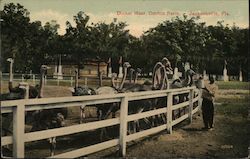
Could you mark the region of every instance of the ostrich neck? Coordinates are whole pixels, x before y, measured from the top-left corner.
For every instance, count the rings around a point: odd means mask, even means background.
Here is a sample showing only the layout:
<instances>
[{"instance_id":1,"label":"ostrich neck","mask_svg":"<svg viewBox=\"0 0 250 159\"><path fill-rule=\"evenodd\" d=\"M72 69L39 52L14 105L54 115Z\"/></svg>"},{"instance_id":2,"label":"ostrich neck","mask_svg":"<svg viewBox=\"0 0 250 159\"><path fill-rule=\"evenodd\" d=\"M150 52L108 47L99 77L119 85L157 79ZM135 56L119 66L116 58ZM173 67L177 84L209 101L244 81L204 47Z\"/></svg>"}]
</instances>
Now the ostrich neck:
<instances>
[{"instance_id":1,"label":"ostrich neck","mask_svg":"<svg viewBox=\"0 0 250 159\"><path fill-rule=\"evenodd\" d=\"M124 72L122 81L120 87L120 89L122 89L126 79L127 73L127 68L124 68Z\"/></svg>"},{"instance_id":2,"label":"ostrich neck","mask_svg":"<svg viewBox=\"0 0 250 159\"><path fill-rule=\"evenodd\" d=\"M135 76L134 83L136 83L138 78L138 73L136 73Z\"/></svg>"},{"instance_id":3,"label":"ostrich neck","mask_svg":"<svg viewBox=\"0 0 250 159\"><path fill-rule=\"evenodd\" d=\"M9 90L10 92L13 88L13 62L10 62L10 66L9 75Z\"/></svg>"},{"instance_id":4,"label":"ostrich neck","mask_svg":"<svg viewBox=\"0 0 250 159\"><path fill-rule=\"evenodd\" d=\"M130 74L130 78L129 82L132 83L132 79L133 73L131 70Z\"/></svg>"},{"instance_id":5,"label":"ostrich neck","mask_svg":"<svg viewBox=\"0 0 250 159\"><path fill-rule=\"evenodd\" d=\"M187 87L191 82L191 78L188 74L186 78L187 83Z\"/></svg>"},{"instance_id":6,"label":"ostrich neck","mask_svg":"<svg viewBox=\"0 0 250 159\"><path fill-rule=\"evenodd\" d=\"M111 82L113 88L116 88L115 81L114 77L112 75Z\"/></svg>"},{"instance_id":7,"label":"ostrich neck","mask_svg":"<svg viewBox=\"0 0 250 159\"><path fill-rule=\"evenodd\" d=\"M43 96L43 90L44 78L44 74L45 76L44 71L42 71L40 79L40 83L39 92L38 98L42 98Z\"/></svg>"}]
</instances>

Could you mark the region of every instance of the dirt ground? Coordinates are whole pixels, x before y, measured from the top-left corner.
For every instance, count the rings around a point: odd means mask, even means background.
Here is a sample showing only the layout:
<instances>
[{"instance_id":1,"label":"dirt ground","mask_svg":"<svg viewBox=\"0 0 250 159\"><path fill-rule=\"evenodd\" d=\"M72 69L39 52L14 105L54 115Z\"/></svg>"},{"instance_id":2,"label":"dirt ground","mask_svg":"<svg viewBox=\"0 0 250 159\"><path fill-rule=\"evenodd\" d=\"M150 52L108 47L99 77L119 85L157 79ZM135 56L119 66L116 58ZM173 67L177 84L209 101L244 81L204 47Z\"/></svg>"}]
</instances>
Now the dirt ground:
<instances>
[{"instance_id":1,"label":"dirt ground","mask_svg":"<svg viewBox=\"0 0 250 159\"><path fill-rule=\"evenodd\" d=\"M165 131L152 136L129 143L128 142L127 157L146 158L239 158L246 157L249 155L250 125L249 90L219 90L216 101L215 110L215 128L211 131L203 131L201 128L203 127L202 118L200 112L195 115L191 124L187 120L177 125L173 129L173 133L169 134ZM72 150L71 145L75 143L77 148L87 146L85 142L90 141L93 143L97 143L98 141L97 137L90 137L93 136L97 136L97 131L88 132L84 135L84 139L80 134L75 134L74 139L64 138L64 145L59 145L56 154L71 150ZM38 155L41 156L49 156L48 146L44 139L38 148L35 143L27 144L26 147L26 157L33 157ZM69 87L46 86L44 94L47 97L72 96ZM118 157L117 147L104 151L89 155L90 158L103 157L113 158L114 157ZM78 113L79 108L70 110L72 117ZM78 119L76 118L71 118L72 122L76 124ZM94 111L92 110L86 112L88 116L94 116L90 114Z\"/></svg>"}]
</instances>

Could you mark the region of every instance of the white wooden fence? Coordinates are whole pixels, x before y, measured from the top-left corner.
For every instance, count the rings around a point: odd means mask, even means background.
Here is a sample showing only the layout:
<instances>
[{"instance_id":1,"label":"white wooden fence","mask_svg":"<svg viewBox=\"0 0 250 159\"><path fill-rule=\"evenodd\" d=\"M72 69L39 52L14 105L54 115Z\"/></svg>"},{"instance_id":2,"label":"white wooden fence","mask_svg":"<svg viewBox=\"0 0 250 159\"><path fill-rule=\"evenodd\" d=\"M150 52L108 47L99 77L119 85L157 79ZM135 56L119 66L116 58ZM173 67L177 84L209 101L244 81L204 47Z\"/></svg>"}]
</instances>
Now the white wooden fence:
<instances>
[{"instance_id":1,"label":"white wooden fence","mask_svg":"<svg viewBox=\"0 0 250 159\"><path fill-rule=\"evenodd\" d=\"M6 113L13 112L13 136L9 136L1 137L1 146L13 144L13 157L18 158L24 158L25 146L25 142L33 141L50 138L50 137L67 135L106 127L119 124L120 126L119 138L103 142L68 152L49 157L53 158L74 158L100 151L115 146L120 146L120 151L124 157L126 154L126 146L127 142L159 132L163 130L168 130L169 133L172 133L172 127L175 125L188 118L192 121L192 115L199 110L199 106L193 109L193 103L198 101L200 106L201 103L199 90L194 87L188 87L188 88L153 91L130 93L124 93L113 95L100 95L88 96L68 97L33 99L29 99L6 101L1 102L1 113ZM75 125L59 128L52 129L33 132L25 133L25 111L30 111L35 110L57 108L78 106L108 103L112 103L115 102L120 102L121 106L120 111L120 117ZM148 111L137 114L128 115L128 102L130 101L153 98L157 98L158 97L167 97L167 103L166 107ZM127 130L128 122L156 115L166 113L167 119L167 123L159 126L128 135L127 134ZM173 105L173 95L179 94L182 93L189 93L190 100L179 104ZM172 111L189 105L189 113L182 116L172 121ZM199 95L194 98L194 92L197 91Z\"/></svg>"}]
</instances>

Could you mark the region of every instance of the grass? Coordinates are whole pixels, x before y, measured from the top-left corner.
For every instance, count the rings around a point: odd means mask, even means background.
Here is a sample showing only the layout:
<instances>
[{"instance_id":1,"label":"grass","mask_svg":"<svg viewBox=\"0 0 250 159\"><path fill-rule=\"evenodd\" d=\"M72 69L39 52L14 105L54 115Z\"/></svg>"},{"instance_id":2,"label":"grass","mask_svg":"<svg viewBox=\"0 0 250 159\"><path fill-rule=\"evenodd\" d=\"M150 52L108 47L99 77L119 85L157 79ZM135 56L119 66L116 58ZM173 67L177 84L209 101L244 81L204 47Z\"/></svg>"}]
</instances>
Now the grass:
<instances>
[{"instance_id":1,"label":"grass","mask_svg":"<svg viewBox=\"0 0 250 159\"><path fill-rule=\"evenodd\" d=\"M239 90L237 89L245 90L249 90L250 87L249 82L245 82L233 81L226 82L222 81L217 81L216 84L218 85L219 89L235 89Z\"/></svg>"},{"instance_id":2,"label":"grass","mask_svg":"<svg viewBox=\"0 0 250 159\"><path fill-rule=\"evenodd\" d=\"M221 133L223 137L216 138L216 140L220 141L225 145L232 145L232 149L226 150L222 150L226 153L222 156L228 158L237 157L244 157L248 155L248 151L247 150L249 145L248 141L250 141L250 137L249 128L250 130L249 120L250 106L248 100L249 102L249 96L244 99L231 99L230 102L224 103L215 107L216 116L221 119L220 120L222 125Z\"/></svg>"},{"instance_id":3,"label":"grass","mask_svg":"<svg viewBox=\"0 0 250 159\"><path fill-rule=\"evenodd\" d=\"M218 112L226 116L237 116L239 115L245 118L247 118L248 114L249 107L250 107L247 101L243 100L235 100L238 102L224 103L223 104L216 107Z\"/></svg>"}]
</instances>

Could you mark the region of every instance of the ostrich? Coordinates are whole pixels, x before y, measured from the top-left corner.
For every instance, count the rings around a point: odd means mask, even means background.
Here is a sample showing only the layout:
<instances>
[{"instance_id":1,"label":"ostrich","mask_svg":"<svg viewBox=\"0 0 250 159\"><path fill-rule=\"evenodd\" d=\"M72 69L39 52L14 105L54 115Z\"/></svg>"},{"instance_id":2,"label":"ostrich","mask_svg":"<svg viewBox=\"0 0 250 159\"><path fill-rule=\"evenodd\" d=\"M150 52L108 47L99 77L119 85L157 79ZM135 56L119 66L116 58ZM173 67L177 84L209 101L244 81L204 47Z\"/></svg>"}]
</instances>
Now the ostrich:
<instances>
[{"instance_id":1,"label":"ostrich","mask_svg":"<svg viewBox=\"0 0 250 159\"><path fill-rule=\"evenodd\" d=\"M8 85L9 93L3 94L1 94L1 101L5 100L9 100L24 99L24 97L26 90L20 87L20 85L16 87L13 87L13 66L14 60L12 58L8 58L7 60L10 64L9 71L9 80ZM34 97L32 95L32 89L33 91L32 86L29 90L29 98L30 98ZM37 95L39 93L36 93L36 94ZM38 92L36 90L34 91Z\"/></svg>"},{"instance_id":2,"label":"ostrich","mask_svg":"<svg viewBox=\"0 0 250 159\"><path fill-rule=\"evenodd\" d=\"M3 94L1 94L1 101L4 100L12 100L23 99L25 98L25 94L26 92L25 88L21 87L20 84L16 87L13 87L13 68L14 60L13 58L9 58L6 60L10 63L9 66L9 80L8 85L9 93ZM34 98L38 97L38 86L34 87L33 86L29 86L29 98ZM32 117L32 112L28 112L27 114L26 112L26 117L27 123ZM3 115L4 118L10 122L12 122L12 119L8 119L13 117L10 115ZM7 132L10 132L8 127L3 127L4 130L5 128Z\"/></svg>"},{"instance_id":3,"label":"ostrich","mask_svg":"<svg viewBox=\"0 0 250 159\"><path fill-rule=\"evenodd\" d=\"M9 73L10 71L9 76L9 84L8 89L9 87L10 96L6 99L12 99L10 100L17 99L23 99L22 93L23 95L23 90L20 89L20 87L13 87L13 67L14 59L10 58L7 59L7 60L10 64ZM35 87L30 85L29 88L29 98L37 98L38 96L38 85L36 86Z\"/></svg>"},{"instance_id":4,"label":"ostrich","mask_svg":"<svg viewBox=\"0 0 250 159\"><path fill-rule=\"evenodd\" d=\"M123 67L124 71L122 80L120 86L116 86L114 82L114 74L112 74L112 78L111 79L112 83L112 87L108 86L102 86L102 85L100 81L100 85L95 91L97 95L116 94L119 92L119 89L120 88L122 87L126 79L127 74L127 70L131 65L127 62L126 61L123 65ZM97 106L97 112L99 121L100 120L107 119L110 114L112 113L112 118L116 117L115 116L115 114L119 109L119 104L117 103L114 103L110 104L102 104ZM106 129L102 129L101 134L101 141L103 138L104 133L107 134L106 131ZM101 82L102 81L102 73L104 72L102 72L99 74L100 76L99 78Z\"/></svg>"},{"instance_id":5,"label":"ostrich","mask_svg":"<svg viewBox=\"0 0 250 159\"><path fill-rule=\"evenodd\" d=\"M65 112L64 110L59 108L60 109L45 109L38 111L34 113L34 122L33 122L31 131L39 131L39 130L55 128L62 127L65 125L64 118L65 120ZM41 71L40 84L39 88L38 97L41 98L43 97L43 92L44 76L47 69L49 69L49 67L45 65L42 65L40 71ZM50 147L50 149L51 157L52 155L53 157L56 146L56 137L53 137L49 139Z\"/></svg>"},{"instance_id":6,"label":"ostrich","mask_svg":"<svg viewBox=\"0 0 250 159\"><path fill-rule=\"evenodd\" d=\"M100 86L100 87L96 89L96 94L100 95L107 94L116 94L120 91L124 84L126 79L127 73L127 69L132 66L127 62L126 61L123 65L123 69L124 71L122 80L120 84L120 86L116 86L114 82L114 73L112 76L112 87L108 86ZM119 109L117 105L117 104L114 103L113 106L109 107L110 106L102 106L98 107L99 120L100 119L106 119L112 111L112 115L114 118L115 112ZM101 77L100 79L102 79ZM101 75L102 77L102 74Z\"/></svg>"},{"instance_id":7,"label":"ostrich","mask_svg":"<svg viewBox=\"0 0 250 159\"><path fill-rule=\"evenodd\" d=\"M172 88L179 88L188 87L192 86L193 82L193 78L192 78L195 73L192 69L188 69L185 73L185 79L183 80L177 79L172 82L171 87ZM176 102L174 103L180 102L184 102L188 97L187 98L188 94L186 93L184 94L182 94L176 97L174 101ZM183 109L184 109L184 114L185 112L185 108L179 108L179 116L180 116ZM173 116L176 117L176 115Z\"/></svg>"},{"instance_id":8,"label":"ostrich","mask_svg":"<svg viewBox=\"0 0 250 159\"><path fill-rule=\"evenodd\" d=\"M96 94L94 89L91 88L87 86L79 86L78 83L78 69L76 69L75 72L75 85L74 89L70 90L72 91L72 96L79 96L94 95ZM81 105L83 106L80 106L80 123L82 123L84 118L85 118L85 105Z\"/></svg>"}]
</instances>

